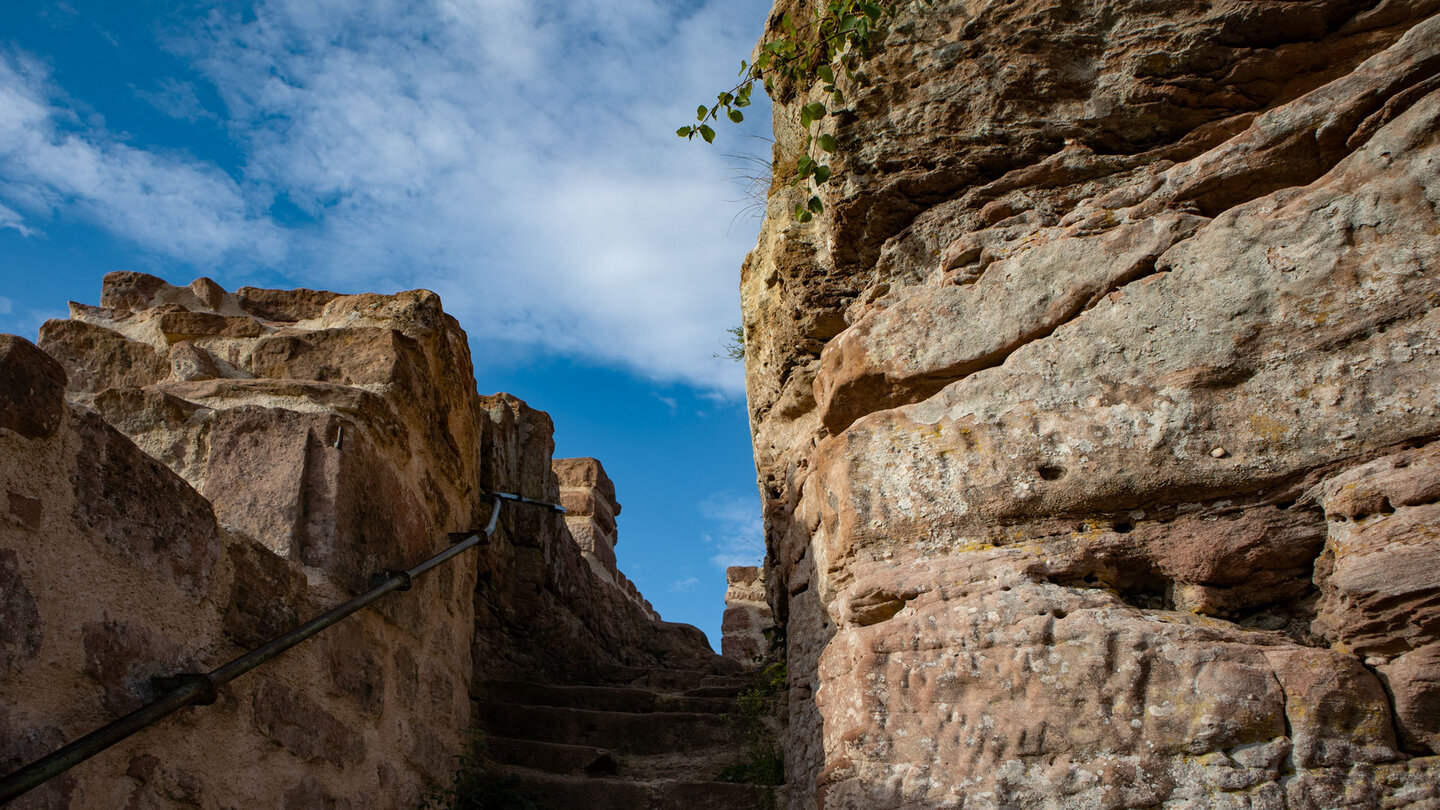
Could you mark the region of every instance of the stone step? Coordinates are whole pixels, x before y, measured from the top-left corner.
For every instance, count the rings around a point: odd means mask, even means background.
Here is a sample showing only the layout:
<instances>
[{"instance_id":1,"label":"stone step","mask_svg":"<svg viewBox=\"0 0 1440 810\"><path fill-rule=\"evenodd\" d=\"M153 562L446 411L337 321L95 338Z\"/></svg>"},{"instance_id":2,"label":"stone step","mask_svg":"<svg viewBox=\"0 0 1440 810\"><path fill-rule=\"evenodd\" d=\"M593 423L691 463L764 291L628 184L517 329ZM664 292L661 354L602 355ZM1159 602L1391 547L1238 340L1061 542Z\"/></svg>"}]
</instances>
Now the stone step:
<instances>
[{"instance_id":1,"label":"stone step","mask_svg":"<svg viewBox=\"0 0 1440 810\"><path fill-rule=\"evenodd\" d=\"M626 686L678 693L686 693L701 688L727 687L744 688L749 682L749 676L741 672L730 674L718 674L702 670L659 669L613 665L602 670L601 678L607 685Z\"/></svg>"},{"instance_id":2,"label":"stone step","mask_svg":"<svg viewBox=\"0 0 1440 810\"><path fill-rule=\"evenodd\" d=\"M484 747L485 757L490 761L503 766L513 766L558 774L583 774L589 776L615 776L619 771L619 762L608 749L592 746L575 745L487 735Z\"/></svg>"},{"instance_id":3,"label":"stone step","mask_svg":"<svg viewBox=\"0 0 1440 810\"><path fill-rule=\"evenodd\" d=\"M644 755L636 754L617 754L602 747L554 743L489 735L485 739L485 756L487 760L501 766L512 766L558 774L600 776L635 781L662 779L704 781L716 778L728 767L741 763L745 757L732 743L712 748Z\"/></svg>"},{"instance_id":4,"label":"stone step","mask_svg":"<svg viewBox=\"0 0 1440 810\"><path fill-rule=\"evenodd\" d=\"M655 754L671 751L689 751L725 745L741 746L739 730L723 716L711 713L681 712L662 712L638 713L486 702L477 707L476 720L486 734L560 744L604 748L620 754Z\"/></svg>"},{"instance_id":5,"label":"stone step","mask_svg":"<svg viewBox=\"0 0 1440 810\"><path fill-rule=\"evenodd\" d=\"M769 790L760 786L721 782L666 780L643 782L553 774L511 767L507 772L514 777L516 789L533 798L540 806L557 810L733 810L756 810L764 805Z\"/></svg>"},{"instance_id":6,"label":"stone step","mask_svg":"<svg viewBox=\"0 0 1440 810\"><path fill-rule=\"evenodd\" d=\"M642 713L660 711L722 714L735 711L733 696L725 693L728 687L698 687L704 694L698 695L657 692L645 688L606 686L567 686L518 681L489 681L484 686L483 696L490 702L538 706L566 707L607 711Z\"/></svg>"}]
</instances>

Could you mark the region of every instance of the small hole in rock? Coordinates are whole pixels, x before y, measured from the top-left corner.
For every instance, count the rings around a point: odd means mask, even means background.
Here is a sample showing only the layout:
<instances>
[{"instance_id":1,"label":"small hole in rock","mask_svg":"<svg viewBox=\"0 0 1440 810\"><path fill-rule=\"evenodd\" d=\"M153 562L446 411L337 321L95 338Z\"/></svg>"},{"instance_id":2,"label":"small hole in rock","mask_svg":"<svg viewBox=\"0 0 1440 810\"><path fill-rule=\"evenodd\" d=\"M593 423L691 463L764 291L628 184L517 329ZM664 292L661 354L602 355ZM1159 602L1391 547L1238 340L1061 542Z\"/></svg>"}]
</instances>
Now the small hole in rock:
<instances>
[{"instance_id":1,"label":"small hole in rock","mask_svg":"<svg viewBox=\"0 0 1440 810\"><path fill-rule=\"evenodd\" d=\"M1037 470L1038 475L1044 480L1051 481L1057 480L1061 478L1065 475L1065 470L1059 466L1049 465L1042 465Z\"/></svg>"},{"instance_id":2,"label":"small hole in rock","mask_svg":"<svg viewBox=\"0 0 1440 810\"><path fill-rule=\"evenodd\" d=\"M1112 529L1114 532L1123 534L1131 532L1134 526L1130 523L1125 521L1121 521L1113 524Z\"/></svg>"},{"instance_id":3,"label":"small hole in rock","mask_svg":"<svg viewBox=\"0 0 1440 810\"><path fill-rule=\"evenodd\" d=\"M1056 619L1064 619L1068 615L1066 611L1057 609L1058 610L1053 611L1053 617Z\"/></svg>"}]
</instances>

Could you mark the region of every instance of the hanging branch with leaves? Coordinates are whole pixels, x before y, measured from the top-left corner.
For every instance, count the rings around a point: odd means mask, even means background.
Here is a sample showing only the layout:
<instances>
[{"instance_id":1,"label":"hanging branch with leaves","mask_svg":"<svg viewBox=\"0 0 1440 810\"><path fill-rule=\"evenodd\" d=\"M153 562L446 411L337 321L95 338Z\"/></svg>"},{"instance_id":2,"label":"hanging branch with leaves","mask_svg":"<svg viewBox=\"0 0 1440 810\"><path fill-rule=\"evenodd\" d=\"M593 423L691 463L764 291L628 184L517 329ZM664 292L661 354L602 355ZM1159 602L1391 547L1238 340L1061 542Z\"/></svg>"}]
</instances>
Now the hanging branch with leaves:
<instances>
[{"instance_id":1,"label":"hanging branch with leaves","mask_svg":"<svg viewBox=\"0 0 1440 810\"><path fill-rule=\"evenodd\" d=\"M882 24L895 15L899 0L825 0L810 21L797 25L791 13L783 15L780 34L763 45L753 64L741 60L740 81L733 89L718 94L716 104L697 107L697 123L678 128L676 135L693 140L697 135L710 144L717 134L709 124L724 117L737 124L744 120L743 108L750 105L751 92L758 81L772 97L777 83L808 89L820 82L830 104L817 100L801 106L798 122L806 134L791 185L805 187L812 193L807 201L796 206L795 219L803 223L825 210L817 188L835 176L824 155L833 154L838 146L833 134L816 134L816 122L843 109L847 101L835 78L842 73L853 82L858 61L867 55ZM823 153L819 161L810 155L813 145Z\"/></svg>"}]
</instances>

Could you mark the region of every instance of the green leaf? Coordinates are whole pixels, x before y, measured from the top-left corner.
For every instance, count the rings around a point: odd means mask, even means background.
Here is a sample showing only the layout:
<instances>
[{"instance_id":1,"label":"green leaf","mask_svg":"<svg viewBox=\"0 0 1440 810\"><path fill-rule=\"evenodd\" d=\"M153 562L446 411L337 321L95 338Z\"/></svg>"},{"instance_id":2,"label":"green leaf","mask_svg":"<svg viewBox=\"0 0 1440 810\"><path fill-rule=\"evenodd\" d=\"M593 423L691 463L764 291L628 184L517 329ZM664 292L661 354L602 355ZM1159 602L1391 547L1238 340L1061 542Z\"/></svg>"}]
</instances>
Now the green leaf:
<instances>
[{"instance_id":1,"label":"green leaf","mask_svg":"<svg viewBox=\"0 0 1440 810\"><path fill-rule=\"evenodd\" d=\"M697 120L704 121L707 116L708 112L708 108L703 105L697 106Z\"/></svg>"},{"instance_id":2,"label":"green leaf","mask_svg":"<svg viewBox=\"0 0 1440 810\"><path fill-rule=\"evenodd\" d=\"M721 105L729 105L734 98L733 94L728 92L724 92L718 95L718 100Z\"/></svg>"},{"instance_id":3,"label":"green leaf","mask_svg":"<svg viewBox=\"0 0 1440 810\"><path fill-rule=\"evenodd\" d=\"M739 109L729 110L728 116L732 122L737 123L742 122L744 117L742 112Z\"/></svg>"},{"instance_id":4,"label":"green leaf","mask_svg":"<svg viewBox=\"0 0 1440 810\"><path fill-rule=\"evenodd\" d=\"M818 139L818 144L821 149L828 153L835 153L837 146L835 138L829 134L821 134Z\"/></svg>"},{"instance_id":5,"label":"green leaf","mask_svg":"<svg viewBox=\"0 0 1440 810\"><path fill-rule=\"evenodd\" d=\"M874 21L878 21L884 13L884 9L872 2L861 2L859 5L862 11Z\"/></svg>"},{"instance_id":6,"label":"green leaf","mask_svg":"<svg viewBox=\"0 0 1440 810\"><path fill-rule=\"evenodd\" d=\"M802 223L810 221L813 215L804 205L797 204L795 208L795 216L797 220Z\"/></svg>"},{"instance_id":7,"label":"green leaf","mask_svg":"<svg viewBox=\"0 0 1440 810\"><path fill-rule=\"evenodd\" d=\"M813 118L809 111L809 105L801 108L800 115L800 124L802 128L808 130L813 122Z\"/></svg>"},{"instance_id":8,"label":"green leaf","mask_svg":"<svg viewBox=\"0 0 1440 810\"><path fill-rule=\"evenodd\" d=\"M699 125L699 131L703 139L708 143L713 143L715 137L715 133L713 129L707 125Z\"/></svg>"},{"instance_id":9,"label":"green leaf","mask_svg":"<svg viewBox=\"0 0 1440 810\"><path fill-rule=\"evenodd\" d=\"M823 212L824 208L823 203L818 196L812 196L807 205L808 209L812 212L817 214Z\"/></svg>"},{"instance_id":10,"label":"green leaf","mask_svg":"<svg viewBox=\"0 0 1440 810\"><path fill-rule=\"evenodd\" d=\"M679 128L676 132L677 136L684 138L692 137L691 136L693 132L693 127L686 126Z\"/></svg>"},{"instance_id":11,"label":"green leaf","mask_svg":"<svg viewBox=\"0 0 1440 810\"><path fill-rule=\"evenodd\" d=\"M799 179L803 180L810 176L814 169L815 161L807 155L801 155L797 161L797 171Z\"/></svg>"},{"instance_id":12,"label":"green leaf","mask_svg":"<svg viewBox=\"0 0 1440 810\"><path fill-rule=\"evenodd\" d=\"M820 102L813 102L802 107L802 112L808 111L811 119L816 120L823 118L827 112L825 105Z\"/></svg>"},{"instance_id":13,"label":"green leaf","mask_svg":"<svg viewBox=\"0 0 1440 810\"><path fill-rule=\"evenodd\" d=\"M831 169L826 165L821 164L816 166L813 174L817 183L826 183L831 176Z\"/></svg>"},{"instance_id":14,"label":"green leaf","mask_svg":"<svg viewBox=\"0 0 1440 810\"><path fill-rule=\"evenodd\" d=\"M816 73L823 82L827 84L834 84L835 80L833 69L828 65L821 65L816 69Z\"/></svg>"},{"instance_id":15,"label":"green leaf","mask_svg":"<svg viewBox=\"0 0 1440 810\"><path fill-rule=\"evenodd\" d=\"M837 89L833 91L831 98L833 108L838 108L843 107L845 102L843 93Z\"/></svg>"}]
</instances>

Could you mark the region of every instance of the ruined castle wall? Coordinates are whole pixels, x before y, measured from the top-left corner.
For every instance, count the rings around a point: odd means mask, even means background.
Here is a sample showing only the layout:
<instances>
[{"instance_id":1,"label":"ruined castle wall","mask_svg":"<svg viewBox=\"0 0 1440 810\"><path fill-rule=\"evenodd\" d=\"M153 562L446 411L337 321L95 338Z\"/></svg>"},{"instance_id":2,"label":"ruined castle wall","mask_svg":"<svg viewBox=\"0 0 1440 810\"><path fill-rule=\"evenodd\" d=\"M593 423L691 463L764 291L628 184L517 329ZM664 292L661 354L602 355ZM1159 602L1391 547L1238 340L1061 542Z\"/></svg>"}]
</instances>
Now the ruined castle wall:
<instances>
[{"instance_id":1,"label":"ruined castle wall","mask_svg":"<svg viewBox=\"0 0 1440 810\"><path fill-rule=\"evenodd\" d=\"M0 347L0 482L7 510L0 522L0 767L7 772L153 698L151 676L210 669L364 590L375 573L412 566L449 545L449 534L485 525L492 490L557 501L550 418L508 395L477 396L464 333L431 292L347 296L314 291L224 290L205 278L180 288L141 273L107 275L99 307L72 304L72 319L45 324L40 347L7 335ZM698 629L655 621L595 577L560 516L542 509L509 507L494 540L223 688L215 706L186 709L16 802L16 807L352 808L413 807L428 787L445 784L472 725L474 684L496 675L558 678L613 663L706 663L712 658Z\"/></svg>"},{"instance_id":2,"label":"ruined castle wall","mask_svg":"<svg viewBox=\"0 0 1440 810\"><path fill-rule=\"evenodd\" d=\"M908 4L846 88L854 108L821 122L840 142L822 216L802 226L790 214L803 192L778 182L742 280L749 402L766 513L769 597L787 630L791 695L788 759L792 808L1262 807L1419 806L1440 800L1436 510L1440 335L1436 321L1440 180L1440 9L1435 2L977 2ZM811 97L781 86L776 114L777 174L792 166L801 138L794 111ZM773 27L785 10L808 15L812 3L778 2Z\"/></svg>"},{"instance_id":3,"label":"ruined castle wall","mask_svg":"<svg viewBox=\"0 0 1440 810\"><path fill-rule=\"evenodd\" d=\"M722 654L750 666L757 665L770 651L770 642L765 631L773 629L774 621L767 598L762 568L755 566L731 566L726 569L727 587L722 625Z\"/></svg>"}]
</instances>

